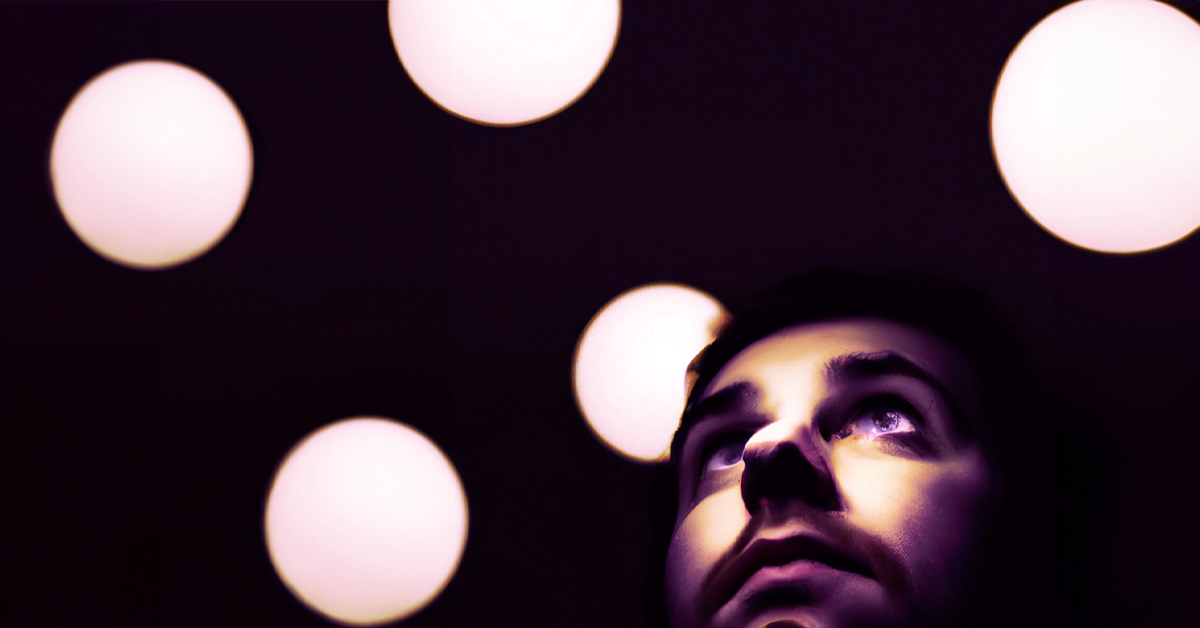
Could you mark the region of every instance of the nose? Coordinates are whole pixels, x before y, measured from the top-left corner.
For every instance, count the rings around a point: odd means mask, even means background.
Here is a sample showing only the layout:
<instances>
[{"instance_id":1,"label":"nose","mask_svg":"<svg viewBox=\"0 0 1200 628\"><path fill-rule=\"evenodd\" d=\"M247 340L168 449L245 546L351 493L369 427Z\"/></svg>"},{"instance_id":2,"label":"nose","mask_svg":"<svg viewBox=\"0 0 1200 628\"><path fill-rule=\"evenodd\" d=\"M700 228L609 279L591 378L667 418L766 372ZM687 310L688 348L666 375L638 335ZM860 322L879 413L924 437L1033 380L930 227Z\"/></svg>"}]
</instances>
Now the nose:
<instances>
[{"instance_id":1,"label":"nose","mask_svg":"<svg viewBox=\"0 0 1200 628\"><path fill-rule=\"evenodd\" d=\"M741 493L747 511L754 515L766 506L794 500L799 500L814 508L829 511L841 509L841 500L828 461L828 446L815 430L803 428L782 438L757 440L752 438L743 452L744 469L742 474Z\"/></svg>"}]
</instances>

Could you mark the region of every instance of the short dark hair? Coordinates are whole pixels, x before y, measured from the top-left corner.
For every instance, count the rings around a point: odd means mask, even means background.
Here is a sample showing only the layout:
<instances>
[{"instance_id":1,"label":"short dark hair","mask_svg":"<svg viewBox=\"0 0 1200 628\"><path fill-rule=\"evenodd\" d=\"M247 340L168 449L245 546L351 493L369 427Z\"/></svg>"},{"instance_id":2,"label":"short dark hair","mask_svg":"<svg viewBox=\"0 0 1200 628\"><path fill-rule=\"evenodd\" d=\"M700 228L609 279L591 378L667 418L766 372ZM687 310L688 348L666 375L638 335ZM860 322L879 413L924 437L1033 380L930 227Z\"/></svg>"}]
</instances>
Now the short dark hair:
<instances>
[{"instance_id":1,"label":"short dark hair","mask_svg":"<svg viewBox=\"0 0 1200 628\"><path fill-rule=\"evenodd\" d=\"M1083 446L1090 449L1085 490L1079 492L1076 477L1085 473L1073 456L1063 457L1054 444L1064 438L1080 416L1036 384L1018 336L995 314L996 309L978 292L944 280L918 275L873 275L837 269L819 269L792 278L768 290L739 309L689 367L690 388L681 425L672 444L670 461L657 475L650 494L653 531L650 586L658 589L650 595L652 622L666 625L663 573L678 503L678 459L688 429L687 414L725 365L751 344L788 327L838 318L867 317L897 321L933 333L959 350L972 364L981 389L984 430L979 443L1002 488L1001 502L990 524L988 567L969 604L980 611L979 621L990 624L1053 625L1071 619L1083 619L1079 605L1086 599L1093 617L1104 621L1094 601L1096 586L1103 586L1104 566L1099 548L1105 531L1103 525L1082 531L1062 528L1084 512L1100 514L1109 476L1106 451L1095 441ZM1075 444L1096 436L1092 430L1069 436Z\"/></svg>"}]
</instances>

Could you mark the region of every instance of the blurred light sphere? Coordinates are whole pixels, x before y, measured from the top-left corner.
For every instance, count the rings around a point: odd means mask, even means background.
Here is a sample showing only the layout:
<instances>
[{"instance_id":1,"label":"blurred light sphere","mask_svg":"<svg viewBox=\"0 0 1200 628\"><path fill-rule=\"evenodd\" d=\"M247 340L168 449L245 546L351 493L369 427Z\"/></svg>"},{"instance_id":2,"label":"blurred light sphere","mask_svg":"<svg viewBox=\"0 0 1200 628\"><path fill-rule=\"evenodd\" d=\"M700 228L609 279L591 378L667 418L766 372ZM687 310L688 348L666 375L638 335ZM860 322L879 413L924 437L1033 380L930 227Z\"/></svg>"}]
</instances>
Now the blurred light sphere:
<instances>
[{"instance_id":1,"label":"blurred light sphere","mask_svg":"<svg viewBox=\"0 0 1200 628\"><path fill-rule=\"evenodd\" d=\"M120 64L94 77L80 89L62 115L51 146L50 173L54 193L65 220L78 237L99 255L119 264L138 269L163 269L194 259L212 248L232 227L242 210L251 183L252 157L250 137L238 108L220 87L200 72L175 62L144 60Z\"/></svg>"},{"instance_id":2,"label":"blurred light sphere","mask_svg":"<svg viewBox=\"0 0 1200 628\"><path fill-rule=\"evenodd\" d=\"M1101 252L1129 253L1156 249L1180 240L1200 226L1200 25L1180 11L1152 0L1082 0L1058 10L1034 27L1013 51L999 79L994 98L991 119L992 142L998 166L1011 193L1033 220L1055 236L1081 247Z\"/></svg>"},{"instance_id":3,"label":"blurred light sphere","mask_svg":"<svg viewBox=\"0 0 1200 628\"><path fill-rule=\"evenodd\" d=\"M416 85L432 100L445 109L468 120L491 125L518 125L538 121L561 111L582 96L604 70L616 42L620 18L620 0L390 0L389 17L392 38L401 63Z\"/></svg>"},{"instance_id":4,"label":"blurred light sphere","mask_svg":"<svg viewBox=\"0 0 1200 628\"><path fill-rule=\"evenodd\" d=\"M626 292L611 301L595 315L582 334L577 346L574 362L574 387L579 408L596 436L616 452L639 461L658 461L666 458L686 400L686 369L693 358L713 340L717 327L728 317L724 307L710 295L690 287L676 284L650 284Z\"/></svg>"},{"instance_id":5,"label":"blurred light sphere","mask_svg":"<svg viewBox=\"0 0 1200 628\"><path fill-rule=\"evenodd\" d=\"M412 615L428 604L443 590L459 564L467 536L467 504L457 472L441 450L421 433L404 424L383 418L366 417L341 420L311 433L294 447L277 470L265 507L265 531L268 550L279 576L296 597L319 613L341 624L363 625L386 623Z\"/></svg>"}]
</instances>

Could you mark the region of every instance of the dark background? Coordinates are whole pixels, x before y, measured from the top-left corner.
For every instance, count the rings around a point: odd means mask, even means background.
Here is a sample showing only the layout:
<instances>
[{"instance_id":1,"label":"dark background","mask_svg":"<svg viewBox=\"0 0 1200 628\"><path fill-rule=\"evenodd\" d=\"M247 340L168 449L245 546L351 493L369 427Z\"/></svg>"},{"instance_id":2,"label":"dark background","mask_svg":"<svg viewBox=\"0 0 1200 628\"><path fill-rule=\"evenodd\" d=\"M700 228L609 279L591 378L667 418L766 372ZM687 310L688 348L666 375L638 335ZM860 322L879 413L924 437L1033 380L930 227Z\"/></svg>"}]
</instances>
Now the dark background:
<instances>
[{"instance_id":1,"label":"dark background","mask_svg":"<svg viewBox=\"0 0 1200 628\"><path fill-rule=\"evenodd\" d=\"M441 597L404 625L493 626L638 626L644 622L649 468L614 456L591 435L573 404L570 366L576 339L596 309L623 290L660 279L690 283L733 305L785 276L816 266L927 271L973 285L992 297L1025 336L1039 371L1060 391L1098 410L1093 430L1116 452L1111 520L1089 514L1072 523L1081 530L1105 526L1108 588L1094 593L1116 606L1114 624L1163 627L1192 610L1197 590L1197 389L1200 367L1200 237L1140 256L1107 256L1068 246L1034 225L1010 198L993 162L988 133L989 104L997 76L1014 44L1060 2L735 2L659 0L625 2L620 37L607 69L582 100L553 118L517 129L479 126L444 113L414 87L394 55L383 3L195 3L0 5L2 371L3 619L7 625L325 626L325 621L293 599L272 570L261 533L263 500L277 462L299 438L330 421L368 413L409 422L440 444L457 466L470 502L470 536L459 571ZM77 240L58 213L47 179L47 151L58 117L82 83L113 64L149 57L178 60L213 77L237 102L254 136L255 178L245 211L233 232L207 255L173 270L143 273L105 262Z\"/></svg>"}]
</instances>

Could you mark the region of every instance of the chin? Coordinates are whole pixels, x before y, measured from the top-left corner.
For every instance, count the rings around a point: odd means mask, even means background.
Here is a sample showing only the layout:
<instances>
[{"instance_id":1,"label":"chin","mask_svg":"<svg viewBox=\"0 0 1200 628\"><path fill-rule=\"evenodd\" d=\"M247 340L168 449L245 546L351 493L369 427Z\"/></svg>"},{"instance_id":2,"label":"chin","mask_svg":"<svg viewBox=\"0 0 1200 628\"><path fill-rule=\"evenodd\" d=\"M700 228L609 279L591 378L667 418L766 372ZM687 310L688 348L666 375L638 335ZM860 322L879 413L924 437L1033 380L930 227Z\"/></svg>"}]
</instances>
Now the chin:
<instances>
[{"instance_id":1,"label":"chin","mask_svg":"<svg viewBox=\"0 0 1200 628\"><path fill-rule=\"evenodd\" d=\"M785 609L777 611L764 613L752 619L747 623L741 624L747 628L832 628L828 623L807 612Z\"/></svg>"},{"instance_id":2,"label":"chin","mask_svg":"<svg viewBox=\"0 0 1200 628\"><path fill-rule=\"evenodd\" d=\"M923 624L915 620L910 607L902 603L892 604L891 600L865 599L848 596L846 598L825 600L824 604L795 606L787 605L759 608L726 607L716 614L711 622L701 624L706 628L914 628Z\"/></svg>"}]
</instances>

